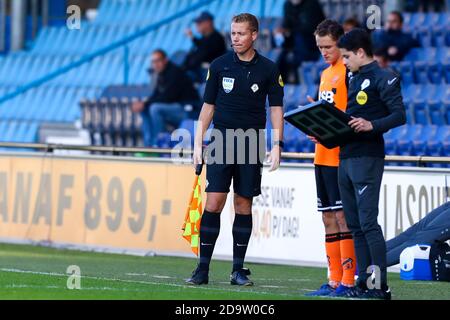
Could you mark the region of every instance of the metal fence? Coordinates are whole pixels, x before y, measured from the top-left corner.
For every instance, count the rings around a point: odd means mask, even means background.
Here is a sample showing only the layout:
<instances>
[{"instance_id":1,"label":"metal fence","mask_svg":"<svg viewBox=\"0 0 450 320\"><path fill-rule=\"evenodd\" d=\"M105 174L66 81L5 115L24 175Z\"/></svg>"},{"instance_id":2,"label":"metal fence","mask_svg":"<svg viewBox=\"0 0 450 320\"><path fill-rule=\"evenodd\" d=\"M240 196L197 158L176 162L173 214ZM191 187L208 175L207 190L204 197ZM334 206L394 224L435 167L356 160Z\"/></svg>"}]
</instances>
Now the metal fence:
<instances>
[{"instance_id":1,"label":"metal fence","mask_svg":"<svg viewBox=\"0 0 450 320\"><path fill-rule=\"evenodd\" d=\"M126 147L104 146L76 145L53 144L23 143L0 142L0 148L11 148L11 150L17 149L35 151L39 151L49 153L59 150L70 151L81 151L90 152L94 154L99 154L119 156L125 156L134 155L139 153L145 155L155 156L160 155L170 155L176 157L185 158L192 155L193 151L189 149L171 148L173 149L151 148L134 148ZM450 157L411 156L387 155L385 158L386 162L403 163L413 163L418 166L424 166L428 164L445 164L450 165ZM308 160L312 161L314 158L314 153L305 153L283 152L281 154L282 159L291 160Z\"/></svg>"}]
</instances>

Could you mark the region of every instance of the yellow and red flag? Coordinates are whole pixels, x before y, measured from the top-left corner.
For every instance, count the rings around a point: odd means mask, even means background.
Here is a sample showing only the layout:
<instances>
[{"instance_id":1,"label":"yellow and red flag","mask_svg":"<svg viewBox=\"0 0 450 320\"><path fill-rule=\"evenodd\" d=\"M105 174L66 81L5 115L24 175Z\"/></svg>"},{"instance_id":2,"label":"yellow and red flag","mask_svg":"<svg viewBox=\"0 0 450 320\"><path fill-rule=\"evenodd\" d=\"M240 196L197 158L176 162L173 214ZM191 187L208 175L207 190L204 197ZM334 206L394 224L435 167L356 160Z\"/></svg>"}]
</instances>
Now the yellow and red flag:
<instances>
[{"instance_id":1,"label":"yellow and red flag","mask_svg":"<svg viewBox=\"0 0 450 320\"><path fill-rule=\"evenodd\" d=\"M191 250L198 256L199 248L199 243L200 227L201 217L203 212L202 207L201 180L200 174L196 174L193 189L187 210L184 223L182 228L183 232L182 236L189 242L191 246Z\"/></svg>"}]
</instances>

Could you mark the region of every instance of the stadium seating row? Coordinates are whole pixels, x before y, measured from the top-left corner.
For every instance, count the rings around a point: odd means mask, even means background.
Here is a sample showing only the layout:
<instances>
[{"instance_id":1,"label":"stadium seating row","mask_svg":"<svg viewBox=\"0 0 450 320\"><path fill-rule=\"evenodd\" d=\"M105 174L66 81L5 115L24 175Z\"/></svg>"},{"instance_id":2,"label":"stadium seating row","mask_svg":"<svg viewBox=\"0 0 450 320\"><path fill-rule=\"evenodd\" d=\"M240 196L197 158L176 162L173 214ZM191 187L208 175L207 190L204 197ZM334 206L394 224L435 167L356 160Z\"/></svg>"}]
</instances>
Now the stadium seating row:
<instances>
[{"instance_id":1,"label":"stadium seating row","mask_svg":"<svg viewBox=\"0 0 450 320\"><path fill-rule=\"evenodd\" d=\"M448 26L449 16L449 12L442 12L438 13L432 12L426 13L420 12L415 13L403 13L404 19L404 24L405 28L410 29L414 29L422 27L427 28L439 27L443 27Z\"/></svg>"},{"instance_id":2,"label":"stadium seating row","mask_svg":"<svg viewBox=\"0 0 450 320\"><path fill-rule=\"evenodd\" d=\"M439 47L437 48L430 47L426 48L413 48L405 57L405 61L419 61L432 62L430 61L437 62L446 63L450 62L450 52L449 47Z\"/></svg>"},{"instance_id":3,"label":"stadium seating row","mask_svg":"<svg viewBox=\"0 0 450 320\"><path fill-rule=\"evenodd\" d=\"M430 83L435 84L440 84L445 83L450 84L450 62L444 64L442 63L437 63L432 60L428 62L422 61L411 62L413 61L404 61L397 63L396 62L391 64L391 68L392 68L401 74L402 80L403 85L416 84L426 84Z\"/></svg>"},{"instance_id":4,"label":"stadium seating row","mask_svg":"<svg viewBox=\"0 0 450 320\"><path fill-rule=\"evenodd\" d=\"M38 134L39 126L40 125L38 121L22 121L10 120L12 121L4 120L0 120L0 141L5 142L11 142L32 143L36 142ZM15 148L14 151L30 151L30 150L23 148ZM13 149L5 148L0 148L0 151L10 151Z\"/></svg>"},{"instance_id":5,"label":"stadium seating row","mask_svg":"<svg viewBox=\"0 0 450 320\"><path fill-rule=\"evenodd\" d=\"M94 98L99 95L101 91L97 88L81 87L68 87L46 86L31 90L10 101L7 107L0 108L0 119L4 120L27 121L65 122L72 123L81 117L81 115L78 102L83 98Z\"/></svg>"},{"instance_id":6,"label":"stadium seating row","mask_svg":"<svg viewBox=\"0 0 450 320\"><path fill-rule=\"evenodd\" d=\"M122 89L115 87L104 91L103 98L96 100L85 100L81 103L82 109L83 126L90 130L92 134L97 133L114 137L120 136L122 141L127 141L126 136L139 136L141 124L140 116L130 112L130 102L140 94L145 98L145 87L135 87L135 95L124 96L120 98L114 97L113 92L118 92ZM385 135L387 150L393 155L396 151L400 154L421 155L443 155L450 156L450 125L444 123L439 125L419 124L409 124L392 130ZM312 152L314 147L302 133L290 125L286 123L285 138L286 146L285 150L295 152ZM158 142L160 147L174 146L171 141L169 132L160 134ZM194 137L194 118L183 121L180 127L188 130ZM301 90L297 87L287 86L286 92L296 94L306 91ZM134 142L138 143L140 139L134 137ZM317 89L313 87L306 90L312 90ZM270 121L267 126L270 128Z\"/></svg>"},{"instance_id":7,"label":"stadium seating row","mask_svg":"<svg viewBox=\"0 0 450 320\"><path fill-rule=\"evenodd\" d=\"M123 94L117 92L118 88L109 91L104 89L113 84L124 84L123 47L112 52L53 80L44 86L34 89L7 102L0 110L0 116L8 133L29 131L29 135L17 133L17 137L1 136L7 141L30 141L36 134L31 124L37 125L37 121L53 121L72 122L82 117L83 123L95 134L101 135L93 139L94 143L115 143L128 146L140 144L140 117L132 114L122 101ZM83 55L104 47L154 22L159 21L193 4L190 0L110 0L101 2L97 18L93 23L83 21L81 30L70 30L66 28L47 27L42 30L30 51L11 54L0 58L0 95L11 92L19 86L43 76L78 59ZM412 29L425 47L416 49L408 56L409 61L392 65L402 73L404 95L410 124L435 125L445 127L450 121L448 102L450 98L448 57L448 14L406 14L405 19L406 27ZM192 45L182 32L202 10L208 10L216 15L216 24L220 30L227 30L233 13L245 11L261 15L261 1L239 0L218 1L188 14L129 44L130 62L129 84L142 84L141 89L128 94L128 98L142 98L147 95L149 76L147 72L149 52L158 46L166 49L169 54L181 57ZM305 103L307 95L316 96L319 73L327 66L322 62L304 64L301 69L302 86L286 86L286 108L290 109ZM340 21L353 13L364 16L367 4L378 4L382 1L354 0L320 0L327 15ZM281 23L283 0L265 0L265 18L261 19L261 28L272 30ZM100 107L88 111L85 106L81 112L78 103L81 99L101 101L101 96L115 103L115 107ZM303 138L287 143L287 151L311 151L314 146ZM417 152L400 144L401 140L394 140L395 147L388 150ZM169 146L168 133L163 133L158 142L160 146ZM274 61L281 52L278 48L265 53ZM445 138L438 148L440 153L446 153ZM190 120L181 125L187 128L192 128ZM430 153L432 149L428 147L420 150ZM419 150L419 144L413 150ZM417 62L421 60L433 62ZM120 125L118 119L123 119Z\"/></svg>"},{"instance_id":8,"label":"stadium seating row","mask_svg":"<svg viewBox=\"0 0 450 320\"><path fill-rule=\"evenodd\" d=\"M42 77L49 73L78 60L81 56L73 55L62 56L40 55L12 55L0 59L0 86L19 86ZM124 62L122 54L116 54L112 53L95 59L54 79L49 83L54 85L83 86L104 86L124 83ZM129 56L129 81L134 84L143 84L149 82L149 76L146 70L149 65L149 60L148 55Z\"/></svg>"},{"instance_id":9,"label":"stadium seating row","mask_svg":"<svg viewBox=\"0 0 450 320\"><path fill-rule=\"evenodd\" d=\"M0 86L17 86L35 80L80 58L80 55L34 55L15 54L0 58ZM53 81L54 84L63 85L96 86L103 86L123 83L124 79L123 53L112 53L95 59L79 68L59 77ZM403 85L418 84L450 84L450 60L446 63L440 63L430 60L429 62L423 61L405 61L392 63L391 67L401 73ZM148 53L141 55L133 55L129 57L129 82L133 84L143 84L149 82L149 76L146 70L149 63ZM322 70L328 66L323 62L304 62L300 69L301 82L308 85L317 84ZM279 48L262 53L275 60L280 53ZM184 55L185 51L179 50L172 55L175 57Z\"/></svg>"},{"instance_id":10,"label":"stadium seating row","mask_svg":"<svg viewBox=\"0 0 450 320\"><path fill-rule=\"evenodd\" d=\"M448 25L444 26L420 27L415 28L410 31L415 38L421 43L422 47L439 47L450 46L450 29ZM405 30L409 30L406 27Z\"/></svg>"}]
</instances>

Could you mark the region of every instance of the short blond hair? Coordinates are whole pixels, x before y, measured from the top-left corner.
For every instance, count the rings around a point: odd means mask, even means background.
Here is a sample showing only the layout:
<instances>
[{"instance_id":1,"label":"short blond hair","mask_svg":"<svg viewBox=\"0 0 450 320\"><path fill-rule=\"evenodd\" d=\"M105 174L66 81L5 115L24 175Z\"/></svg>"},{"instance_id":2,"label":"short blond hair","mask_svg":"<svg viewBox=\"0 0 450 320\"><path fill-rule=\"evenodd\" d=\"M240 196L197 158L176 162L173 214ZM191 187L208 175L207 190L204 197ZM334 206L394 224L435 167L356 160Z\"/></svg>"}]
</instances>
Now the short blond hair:
<instances>
[{"instance_id":1,"label":"short blond hair","mask_svg":"<svg viewBox=\"0 0 450 320\"><path fill-rule=\"evenodd\" d=\"M237 15L232 18L232 22L235 23L242 23L247 22L249 25L251 31L254 32L258 32L259 30L259 23L257 17L249 13L243 13L238 15Z\"/></svg>"}]
</instances>

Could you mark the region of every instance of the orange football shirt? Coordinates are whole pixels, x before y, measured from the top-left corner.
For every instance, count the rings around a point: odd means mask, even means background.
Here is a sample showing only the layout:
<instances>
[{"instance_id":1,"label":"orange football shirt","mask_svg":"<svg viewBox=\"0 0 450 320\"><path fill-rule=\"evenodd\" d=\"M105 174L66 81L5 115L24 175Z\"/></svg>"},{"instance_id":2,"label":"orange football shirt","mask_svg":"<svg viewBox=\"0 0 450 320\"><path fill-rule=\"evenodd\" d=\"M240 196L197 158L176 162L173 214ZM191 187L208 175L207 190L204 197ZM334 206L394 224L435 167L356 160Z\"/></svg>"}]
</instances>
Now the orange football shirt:
<instances>
[{"instance_id":1,"label":"orange football shirt","mask_svg":"<svg viewBox=\"0 0 450 320\"><path fill-rule=\"evenodd\" d=\"M319 88L319 99L327 101L333 104L342 111L346 110L347 103L346 68L341 58L335 65L331 65L322 72L320 85ZM328 149L320 144L316 144L314 164L318 165L338 167L339 163L339 147Z\"/></svg>"}]
</instances>

